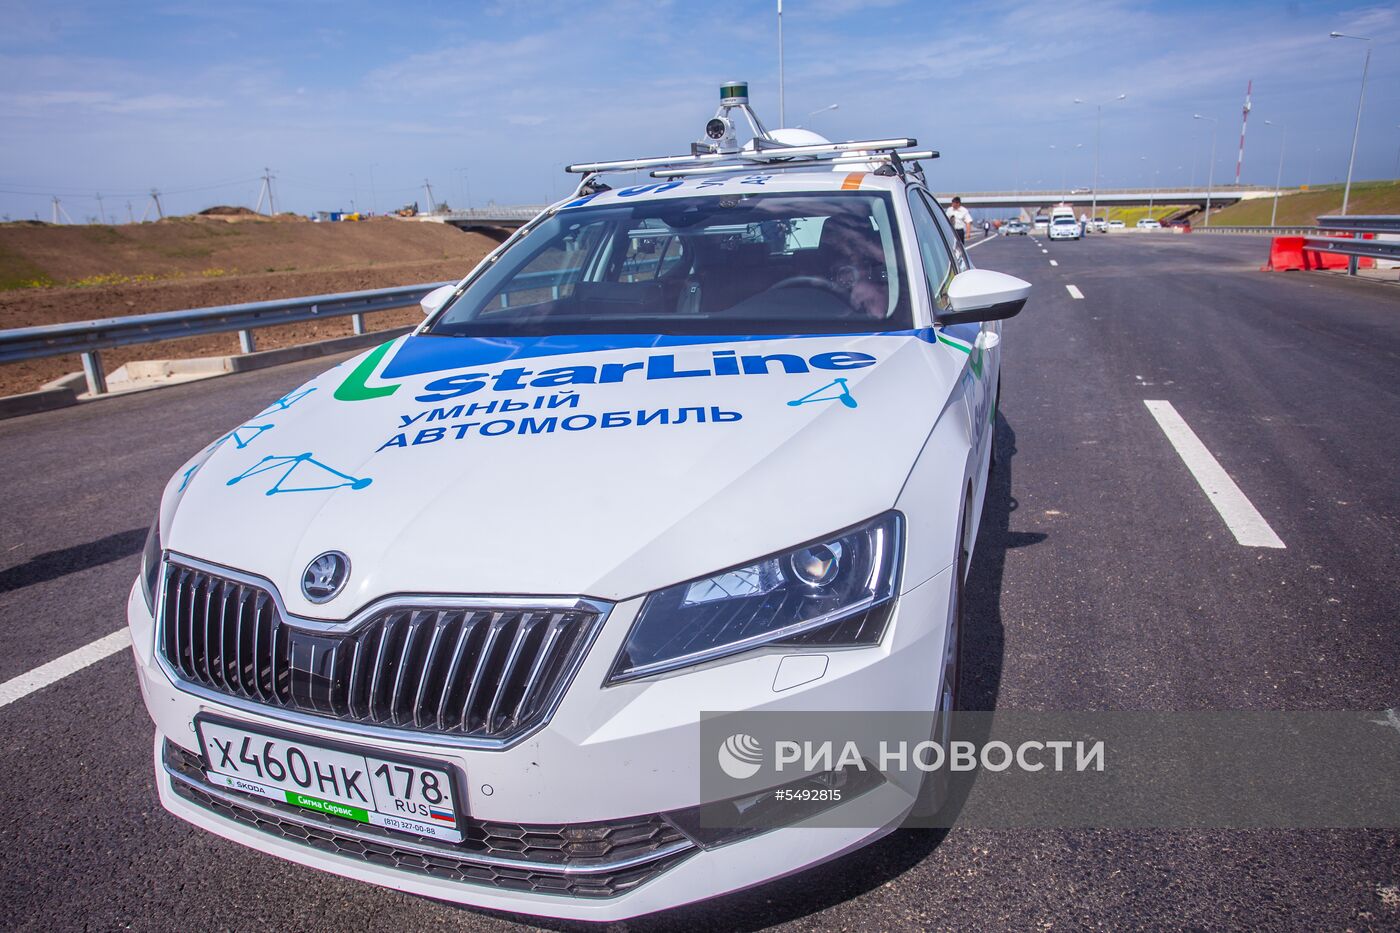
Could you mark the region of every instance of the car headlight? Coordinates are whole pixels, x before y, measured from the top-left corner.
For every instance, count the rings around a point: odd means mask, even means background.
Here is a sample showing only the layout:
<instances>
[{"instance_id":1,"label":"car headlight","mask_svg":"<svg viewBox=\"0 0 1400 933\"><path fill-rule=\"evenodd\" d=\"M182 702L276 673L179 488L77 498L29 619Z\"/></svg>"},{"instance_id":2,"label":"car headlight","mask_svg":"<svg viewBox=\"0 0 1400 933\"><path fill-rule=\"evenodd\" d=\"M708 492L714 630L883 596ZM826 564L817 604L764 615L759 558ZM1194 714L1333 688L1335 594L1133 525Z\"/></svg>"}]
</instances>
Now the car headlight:
<instances>
[{"instance_id":1,"label":"car headlight","mask_svg":"<svg viewBox=\"0 0 1400 933\"><path fill-rule=\"evenodd\" d=\"M159 588L159 577L162 553L159 512L148 533L143 550L140 576L143 592L148 607L154 616L156 594Z\"/></svg>"},{"instance_id":2,"label":"car headlight","mask_svg":"<svg viewBox=\"0 0 1400 933\"><path fill-rule=\"evenodd\" d=\"M689 666L766 645L851 646L876 644L881 638L894 601L903 535L902 516L892 511L856 527L747 564L653 592L647 597L608 679L610 684Z\"/></svg>"}]
</instances>

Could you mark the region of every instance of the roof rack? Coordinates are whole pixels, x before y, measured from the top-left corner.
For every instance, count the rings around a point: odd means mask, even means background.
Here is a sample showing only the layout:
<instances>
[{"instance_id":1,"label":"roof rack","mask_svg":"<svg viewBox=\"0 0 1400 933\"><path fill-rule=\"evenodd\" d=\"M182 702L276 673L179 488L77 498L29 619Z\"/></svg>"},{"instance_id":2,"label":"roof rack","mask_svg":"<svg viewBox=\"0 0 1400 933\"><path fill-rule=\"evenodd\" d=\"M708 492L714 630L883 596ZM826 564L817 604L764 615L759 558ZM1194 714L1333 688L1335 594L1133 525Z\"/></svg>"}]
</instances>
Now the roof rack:
<instances>
[{"instance_id":1,"label":"roof rack","mask_svg":"<svg viewBox=\"0 0 1400 933\"><path fill-rule=\"evenodd\" d=\"M681 177L686 175L717 174L761 165L768 168L809 167L814 164L843 164L876 161L886 162L902 173L903 159L938 158L938 153L931 150L909 151L918 144L914 138L894 138L805 145L786 144L772 137L749 107L746 82L727 82L721 86L721 103L715 117L706 124L705 133L709 141L692 144L691 154L573 164L565 167L566 172L580 174L603 172L621 172L648 169L653 177ZM753 138L741 148L737 143L729 113L735 109L745 117L753 131Z\"/></svg>"},{"instance_id":2,"label":"roof rack","mask_svg":"<svg viewBox=\"0 0 1400 933\"><path fill-rule=\"evenodd\" d=\"M884 151L860 151L831 158L813 156L766 160L761 162L764 171L809 168L816 164L837 166L874 163L893 164L896 158L905 162L921 159L937 159L940 153L932 150L910 150L900 149ZM696 168L663 168L651 170L650 177L666 179L720 174L751 169L756 163L752 160L712 164Z\"/></svg>"}]
</instances>

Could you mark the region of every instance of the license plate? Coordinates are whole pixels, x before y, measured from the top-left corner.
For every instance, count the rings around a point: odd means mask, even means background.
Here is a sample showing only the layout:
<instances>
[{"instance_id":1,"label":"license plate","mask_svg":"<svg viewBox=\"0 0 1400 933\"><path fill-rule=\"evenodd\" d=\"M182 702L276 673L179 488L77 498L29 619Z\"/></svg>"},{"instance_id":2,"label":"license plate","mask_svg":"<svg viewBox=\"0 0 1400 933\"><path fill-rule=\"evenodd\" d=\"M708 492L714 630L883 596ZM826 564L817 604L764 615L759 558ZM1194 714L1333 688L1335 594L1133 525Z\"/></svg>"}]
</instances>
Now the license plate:
<instances>
[{"instance_id":1,"label":"license plate","mask_svg":"<svg viewBox=\"0 0 1400 933\"><path fill-rule=\"evenodd\" d=\"M300 737L258 731L220 719L198 717L195 722L204 753L207 779L213 784L346 819L454 843L463 840L451 771L431 762L308 741Z\"/></svg>"}]
</instances>

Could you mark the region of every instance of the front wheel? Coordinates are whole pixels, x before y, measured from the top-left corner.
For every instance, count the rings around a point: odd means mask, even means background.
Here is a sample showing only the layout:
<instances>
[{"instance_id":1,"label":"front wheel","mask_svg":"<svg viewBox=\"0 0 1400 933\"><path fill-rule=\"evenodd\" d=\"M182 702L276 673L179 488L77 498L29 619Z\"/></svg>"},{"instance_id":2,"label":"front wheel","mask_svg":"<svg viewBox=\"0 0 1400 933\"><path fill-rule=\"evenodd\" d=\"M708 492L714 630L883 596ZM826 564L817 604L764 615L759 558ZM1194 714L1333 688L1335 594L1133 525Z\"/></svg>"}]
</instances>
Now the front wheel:
<instances>
[{"instance_id":1,"label":"front wheel","mask_svg":"<svg viewBox=\"0 0 1400 933\"><path fill-rule=\"evenodd\" d=\"M970 555L971 542L965 540L971 505L970 501L965 508L960 529L956 563L950 597L951 604L940 669L939 690L931 738L944 749L944 766L925 775L919 794L911 813L912 817L931 818L943 808L950 794L951 781L947 758L953 736L954 715L959 706L961 671L963 605L964 586Z\"/></svg>"}]
</instances>

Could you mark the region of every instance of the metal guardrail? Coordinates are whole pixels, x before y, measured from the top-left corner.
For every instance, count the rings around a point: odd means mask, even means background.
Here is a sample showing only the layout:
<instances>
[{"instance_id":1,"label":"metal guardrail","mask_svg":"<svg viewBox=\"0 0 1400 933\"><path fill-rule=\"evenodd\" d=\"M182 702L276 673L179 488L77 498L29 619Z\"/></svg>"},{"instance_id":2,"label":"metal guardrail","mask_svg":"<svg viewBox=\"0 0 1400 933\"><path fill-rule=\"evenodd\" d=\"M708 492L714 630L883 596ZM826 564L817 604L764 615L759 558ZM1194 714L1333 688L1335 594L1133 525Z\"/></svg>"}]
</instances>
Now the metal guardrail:
<instances>
[{"instance_id":1,"label":"metal guardrail","mask_svg":"<svg viewBox=\"0 0 1400 933\"><path fill-rule=\"evenodd\" d=\"M1262 225L1258 226L1193 226L1191 230L1195 233L1228 234L1246 234L1284 236L1305 236L1319 233L1320 229L1315 226L1275 226Z\"/></svg>"},{"instance_id":2,"label":"metal guardrail","mask_svg":"<svg viewBox=\"0 0 1400 933\"><path fill-rule=\"evenodd\" d=\"M241 353L250 353L257 349L253 329L333 317L352 316L355 334L364 334L364 314L414 305L435 288L452 282L436 283L118 317L53 325L0 330L0 364L75 353L80 354L90 394L103 394L108 390L99 351L125 345L156 342L214 333L239 332Z\"/></svg>"},{"instance_id":3,"label":"metal guardrail","mask_svg":"<svg viewBox=\"0 0 1400 933\"><path fill-rule=\"evenodd\" d=\"M1369 258L1400 261L1400 240L1362 239L1367 235L1400 236L1400 215L1325 215L1317 218L1316 226L1303 226L1201 227L1198 231L1218 234L1233 233L1248 233L1304 237L1304 250L1349 256L1348 273L1354 276L1357 272L1359 258Z\"/></svg>"},{"instance_id":4,"label":"metal guardrail","mask_svg":"<svg viewBox=\"0 0 1400 933\"><path fill-rule=\"evenodd\" d=\"M1400 215L1335 215L1317 217L1318 229L1316 234L1306 236L1304 250L1344 255L1348 257L1348 275L1357 275L1359 258L1368 258L1400 261L1400 241L1391 240L1361 239L1366 234L1400 235ZM1325 234L1341 234L1338 236L1329 236Z\"/></svg>"},{"instance_id":5,"label":"metal guardrail","mask_svg":"<svg viewBox=\"0 0 1400 933\"><path fill-rule=\"evenodd\" d=\"M1318 227L1325 230L1339 230L1368 233L1400 233L1400 215L1334 215L1317 217Z\"/></svg>"}]
</instances>

